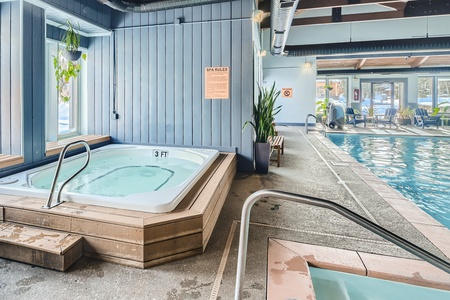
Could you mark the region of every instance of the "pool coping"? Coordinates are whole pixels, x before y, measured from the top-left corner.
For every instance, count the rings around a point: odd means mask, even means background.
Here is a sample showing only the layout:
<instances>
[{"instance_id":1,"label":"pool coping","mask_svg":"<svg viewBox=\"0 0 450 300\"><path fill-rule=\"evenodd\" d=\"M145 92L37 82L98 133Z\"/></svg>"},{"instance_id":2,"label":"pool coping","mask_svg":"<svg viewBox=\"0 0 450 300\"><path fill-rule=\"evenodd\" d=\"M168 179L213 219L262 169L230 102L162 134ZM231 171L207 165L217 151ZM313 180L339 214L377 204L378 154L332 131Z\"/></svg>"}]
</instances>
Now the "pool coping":
<instances>
[{"instance_id":1,"label":"pool coping","mask_svg":"<svg viewBox=\"0 0 450 300\"><path fill-rule=\"evenodd\" d=\"M395 210L401 215L415 228L448 258L450 259L450 230L441 224L426 213L405 197L399 192L380 179L357 161L347 153L341 149L324 136L316 132L314 136L336 156L341 161L347 163L350 170L377 194L382 198Z\"/></svg>"},{"instance_id":2,"label":"pool coping","mask_svg":"<svg viewBox=\"0 0 450 300\"><path fill-rule=\"evenodd\" d=\"M354 274L410 284L425 287L450 291L450 275L425 261L374 254L358 251L347 250L278 239L268 238L267 265L267 292L266 299L316 299L309 268L315 267Z\"/></svg>"}]
</instances>

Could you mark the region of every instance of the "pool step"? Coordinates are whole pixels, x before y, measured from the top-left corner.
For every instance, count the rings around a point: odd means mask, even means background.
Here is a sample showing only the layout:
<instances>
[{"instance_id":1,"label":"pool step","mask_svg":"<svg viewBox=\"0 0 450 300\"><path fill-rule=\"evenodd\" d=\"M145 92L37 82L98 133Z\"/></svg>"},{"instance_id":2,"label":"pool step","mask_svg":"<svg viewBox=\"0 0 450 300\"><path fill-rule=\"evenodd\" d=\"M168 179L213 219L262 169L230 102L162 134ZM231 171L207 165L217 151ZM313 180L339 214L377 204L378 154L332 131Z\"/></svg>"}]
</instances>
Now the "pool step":
<instances>
[{"instance_id":1,"label":"pool step","mask_svg":"<svg viewBox=\"0 0 450 300\"><path fill-rule=\"evenodd\" d=\"M21 225L15 223L5 222L0 224L0 257L52 269L61 271L65 271L69 267L82 256L82 237L80 236L62 232Z\"/></svg>"}]
</instances>

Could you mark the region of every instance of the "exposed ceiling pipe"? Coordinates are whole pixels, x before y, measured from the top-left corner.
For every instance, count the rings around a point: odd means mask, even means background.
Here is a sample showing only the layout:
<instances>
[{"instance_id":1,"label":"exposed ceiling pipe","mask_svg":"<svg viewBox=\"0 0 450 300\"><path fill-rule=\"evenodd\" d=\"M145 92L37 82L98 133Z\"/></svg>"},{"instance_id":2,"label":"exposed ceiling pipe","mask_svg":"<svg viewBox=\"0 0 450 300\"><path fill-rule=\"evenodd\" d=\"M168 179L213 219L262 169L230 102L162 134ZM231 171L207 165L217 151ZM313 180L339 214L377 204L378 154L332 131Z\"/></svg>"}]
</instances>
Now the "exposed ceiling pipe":
<instances>
[{"instance_id":1,"label":"exposed ceiling pipe","mask_svg":"<svg viewBox=\"0 0 450 300\"><path fill-rule=\"evenodd\" d=\"M189 7L200 5L218 3L227 1L231 0L145 0L130 0L126 1L122 0L97 0L102 3L109 6L114 9L124 12L139 13L144 13L170 9Z\"/></svg>"},{"instance_id":2,"label":"exposed ceiling pipe","mask_svg":"<svg viewBox=\"0 0 450 300\"><path fill-rule=\"evenodd\" d=\"M422 51L444 51L450 49L450 37L435 37L431 38L418 38L395 40L381 40L371 41L351 42L320 44L296 46L286 46L289 56L316 56L344 54L369 53L389 52Z\"/></svg>"},{"instance_id":3,"label":"exposed ceiling pipe","mask_svg":"<svg viewBox=\"0 0 450 300\"><path fill-rule=\"evenodd\" d=\"M284 50L289 32L292 22L299 0L272 0L271 9L271 53L275 56L286 55Z\"/></svg>"}]
</instances>

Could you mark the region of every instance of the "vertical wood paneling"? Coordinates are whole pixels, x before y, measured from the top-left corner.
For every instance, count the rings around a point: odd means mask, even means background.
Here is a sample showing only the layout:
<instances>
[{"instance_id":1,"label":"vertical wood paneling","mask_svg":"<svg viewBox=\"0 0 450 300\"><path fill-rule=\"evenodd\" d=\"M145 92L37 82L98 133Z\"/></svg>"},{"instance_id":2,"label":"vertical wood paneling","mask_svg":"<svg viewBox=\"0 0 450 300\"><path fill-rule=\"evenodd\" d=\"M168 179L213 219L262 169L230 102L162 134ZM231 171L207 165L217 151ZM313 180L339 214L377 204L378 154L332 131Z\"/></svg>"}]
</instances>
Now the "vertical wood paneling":
<instances>
[{"instance_id":1,"label":"vertical wood paneling","mask_svg":"<svg viewBox=\"0 0 450 300\"><path fill-rule=\"evenodd\" d=\"M217 147L222 146L221 143L222 130L221 129L222 114L221 109L221 102L229 100L211 100L211 130L212 138L211 145ZM221 60L222 53L221 34L221 28L224 24L216 22L211 24L211 66L223 66ZM213 4L212 7L212 19L220 19L220 4Z\"/></svg>"},{"instance_id":2,"label":"vertical wood paneling","mask_svg":"<svg viewBox=\"0 0 450 300\"><path fill-rule=\"evenodd\" d=\"M124 78L124 82L125 96L122 100L121 98L120 101L124 101L125 110L123 116L125 124L125 142L132 142L133 134L133 122L132 118L133 112L133 57L133 30L127 30L123 33L125 34L125 38L124 42L125 46L124 53L125 58L124 71L125 71ZM125 26L132 26L133 22L133 14L127 14L125 20Z\"/></svg>"},{"instance_id":3,"label":"vertical wood paneling","mask_svg":"<svg viewBox=\"0 0 450 300\"><path fill-rule=\"evenodd\" d=\"M111 134L117 128L116 137L118 141L142 143L224 147L236 147L241 155L249 161L253 155L250 127L242 133L242 123L251 118L251 107L253 99L253 55L250 17L251 13L247 5L238 0L224 3L142 14L116 14L124 19L123 26L137 26L132 29L120 29L116 31L117 45L116 52L117 83L116 100L120 120L110 121ZM210 66L230 66L230 99L214 100L204 98L204 68ZM106 108L100 112L96 108L95 119L101 114L106 118ZM175 19L181 16L185 22L179 25L173 24ZM103 83L103 107L106 101L104 91L107 85ZM250 18L243 21L229 19L244 17ZM166 24L157 26L138 26L148 24ZM208 22L223 19L219 22Z\"/></svg>"},{"instance_id":4,"label":"vertical wood paneling","mask_svg":"<svg viewBox=\"0 0 450 300\"><path fill-rule=\"evenodd\" d=\"M0 78L0 109L1 146L0 150L2 154L11 154L11 143L10 145L11 137L11 88L10 84L11 80L11 48L12 44L8 43L11 37L11 24L10 20L12 20L12 5L9 3L0 4L0 15L1 21L0 36L2 39L0 46L0 65L1 69Z\"/></svg>"},{"instance_id":5,"label":"vertical wood paneling","mask_svg":"<svg viewBox=\"0 0 450 300\"><path fill-rule=\"evenodd\" d=\"M208 22L206 23L202 23L201 37L202 45L202 78L201 82L202 84L202 96L201 100L202 104L202 145L208 146L212 146L211 115L211 99L204 99L204 68L211 66L211 56L212 42L211 31L212 23ZM202 6L202 20L206 21L211 19L211 6Z\"/></svg>"},{"instance_id":6,"label":"vertical wood paneling","mask_svg":"<svg viewBox=\"0 0 450 300\"><path fill-rule=\"evenodd\" d=\"M110 7L103 4L97 1L87 0L41 0L58 8L67 10L77 16L87 20L97 25L99 25L105 28L110 28L111 24L111 16L113 11ZM84 6L86 9L86 14L83 10Z\"/></svg>"},{"instance_id":7,"label":"vertical wood paneling","mask_svg":"<svg viewBox=\"0 0 450 300\"><path fill-rule=\"evenodd\" d=\"M232 134L231 118L232 116L231 111L231 107L232 101L235 101L235 99L229 99L221 102L221 116L222 120L221 127L222 125L221 136L221 146L232 146L231 138ZM222 43L221 52L221 58L222 66L232 66L231 63L232 52L231 51L231 22L223 22L221 28L221 39ZM231 3L221 3L221 15L222 19L229 19L231 15ZM230 96L231 94L231 83L230 85Z\"/></svg>"},{"instance_id":8,"label":"vertical wood paneling","mask_svg":"<svg viewBox=\"0 0 450 300\"><path fill-rule=\"evenodd\" d=\"M193 50L192 74L193 80L193 88L192 93L193 97L192 101L193 115L193 145L202 145L202 115L202 107L203 95L204 93L202 89L203 85L202 82L203 74L204 70L202 70L202 47L201 43L202 41L201 37L202 33L202 23L194 23L193 26L193 38L192 36L193 44L192 46ZM193 9L193 22L201 21L201 9Z\"/></svg>"},{"instance_id":9,"label":"vertical wood paneling","mask_svg":"<svg viewBox=\"0 0 450 300\"><path fill-rule=\"evenodd\" d=\"M187 24L183 26L183 62L183 97L184 101L183 112L183 145L193 145L193 84L193 59L192 61L193 53L193 24ZM184 14L186 19L192 19L192 8L184 9Z\"/></svg>"},{"instance_id":10,"label":"vertical wood paneling","mask_svg":"<svg viewBox=\"0 0 450 300\"><path fill-rule=\"evenodd\" d=\"M232 119L232 138L231 136L232 145L240 148L242 147L241 138L243 133L238 131L242 125L242 101L243 101L241 92L242 90L242 65L243 63L241 55L234 55L241 52L242 46L242 37L241 26L240 22L236 21L231 23L232 32L231 36L232 44L231 48L232 56L231 81L231 91L230 91L232 102L231 101ZM249 131L251 130L249 127L245 130Z\"/></svg>"},{"instance_id":11,"label":"vertical wood paneling","mask_svg":"<svg viewBox=\"0 0 450 300\"><path fill-rule=\"evenodd\" d=\"M168 144L175 144L175 101L174 97L175 87L175 40L174 42L175 37L174 30L175 25L170 26L166 26L165 37L165 43L166 47L165 56L165 67L166 71L165 86L165 102L166 106L165 115L165 132L166 136L165 143ZM166 23L173 24L174 17L174 10L166 11Z\"/></svg>"},{"instance_id":12,"label":"vertical wood paneling","mask_svg":"<svg viewBox=\"0 0 450 300\"><path fill-rule=\"evenodd\" d=\"M152 144L156 144L158 141L158 97L157 84L158 76L157 72L158 68L157 45L157 28L152 26L149 30L149 43L148 47L149 55L149 84L149 116L150 120L149 137L149 142ZM155 23L157 17L156 13L150 13L149 16L149 23Z\"/></svg>"},{"instance_id":13,"label":"vertical wood paneling","mask_svg":"<svg viewBox=\"0 0 450 300\"><path fill-rule=\"evenodd\" d=\"M115 98L115 74L114 63L115 55L114 51L115 43L115 32L108 38L109 46L109 69L110 71L108 75L109 77L109 84L110 85L106 84L105 89L109 89L109 94L107 99L103 100L110 102L108 114L105 116L108 118L110 126L108 130L108 128L103 129L106 131L102 134L109 134L114 141L117 136L117 120L111 119L111 115L114 109L116 109L115 104L116 99Z\"/></svg>"},{"instance_id":14,"label":"vertical wood paneling","mask_svg":"<svg viewBox=\"0 0 450 300\"><path fill-rule=\"evenodd\" d=\"M33 139L33 100L31 87L33 83L33 79L32 72L24 72L22 73L24 89L23 87L23 122L24 126L23 139L25 141L24 154L25 163L32 163L33 149L34 144L32 143ZM33 34L31 20L31 5L24 2L23 7L23 48L24 46L23 55L23 65L28 66L32 65L32 55L30 50L32 47L31 43Z\"/></svg>"},{"instance_id":15,"label":"vertical wood paneling","mask_svg":"<svg viewBox=\"0 0 450 300\"><path fill-rule=\"evenodd\" d=\"M242 78L246 78L249 82L254 83L253 74L254 67L253 52L253 47L252 43L245 42L252 40L252 27L251 20L241 20L242 41L241 45L242 61L243 66L242 71ZM254 87L253 84L244 84L242 87L242 92L241 99L242 107L241 111L242 111L240 126L235 130L241 130L242 125L247 121L252 113L253 99L253 91ZM242 133L242 137L241 150L244 153L252 153L253 149L253 144L247 142L253 138L250 130Z\"/></svg>"},{"instance_id":16,"label":"vertical wood paneling","mask_svg":"<svg viewBox=\"0 0 450 300\"><path fill-rule=\"evenodd\" d=\"M44 82L45 72L44 62L45 60L44 56L45 50L45 23L41 21L45 18L44 10L38 7L32 6L32 29L33 35L31 48L33 52L31 53L32 57L32 82L31 89L32 87L33 110L33 161L39 161L44 157L45 151L45 91L44 87L45 81ZM24 51L30 50L25 47L24 46Z\"/></svg>"},{"instance_id":17,"label":"vertical wood paneling","mask_svg":"<svg viewBox=\"0 0 450 300\"><path fill-rule=\"evenodd\" d=\"M88 129L88 134L95 134L94 129L95 131L95 116L94 103L96 95L96 84L88 84L87 91L87 105L88 109L87 114ZM88 64L87 65L88 69L87 76L87 82L95 82L95 73L97 68L98 68L97 64L88 62L95 61L95 54L98 50L96 46L96 40L93 40L92 45L88 50L87 55Z\"/></svg>"},{"instance_id":18,"label":"vertical wood paneling","mask_svg":"<svg viewBox=\"0 0 450 300\"><path fill-rule=\"evenodd\" d=\"M183 51L184 47L183 40L183 25L174 26L174 111L174 127L175 139L174 144L183 145L183 132L184 120L183 111L185 107L183 101L183 81L184 77L183 70ZM176 16L182 16L183 9L177 9L175 15Z\"/></svg>"},{"instance_id":19,"label":"vertical wood paneling","mask_svg":"<svg viewBox=\"0 0 450 300\"><path fill-rule=\"evenodd\" d=\"M157 136L157 142L161 144L166 144L166 101L165 96L166 88L166 84L165 80L166 76L166 68L165 64L166 56L166 51L165 38L166 26L157 27L157 66L158 64L157 73L157 129L158 127ZM157 14L157 22L165 24L165 12L160 10Z\"/></svg>"},{"instance_id":20,"label":"vertical wood paneling","mask_svg":"<svg viewBox=\"0 0 450 300\"><path fill-rule=\"evenodd\" d=\"M103 91L102 84L97 84L99 85L94 85L94 98L88 101L88 112L90 116L93 115L93 119L94 133L99 135L102 131L102 121L103 117L102 104ZM102 47L102 38L98 38L94 40L93 46L95 50L94 53L93 60L90 61L101 62L95 64L94 78L102 78L103 70L104 66L102 63L102 58L103 54Z\"/></svg>"},{"instance_id":21,"label":"vertical wood paneling","mask_svg":"<svg viewBox=\"0 0 450 300\"><path fill-rule=\"evenodd\" d=\"M141 68L142 72L140 73L141 97L140 120L140 130L141 134L139 143L149 143L149 88L150 90L149 81L149 51L150 53L149 44L149 28L143 28L140 33L140 37L141 41L140 45L141 47ZM149 14L141 14L141 24L148 24L149 20Z\"/></svg>"},{"instance_id":22,"label":"vertical wood paneling","mask_svg":"<svg viewBox=\"0 0 450 300\"><path fill-rule=\"evenodd\" d=\"M141 120L140 116L141 106L141 43L141 29L131 29L132 39L131 55L132 59L132 99L129 101L132 102L132 141L139 144L141 137L141 125L140 127ZM137 27L140 23L140 14L132 14L132 25Z\"/></svg>"},{"instance_id":23,"label":"vertical wood paneling","mask_svg":"<svg viewBox=\"0 0 450 300\"><path fill-rule=\"evenodd\" d=\"M118 31L115 33L116 39L115 43L116 51L116 74L117 72L116 81L116 100L115 98L117 112L119 115L119 119L115 120L117 127L117 140L121 141L125 141L125 115L124 117L125 109L125 105L124 101L125 95L125 42L124 44L125 36L125 31Z\"/></svg>"},{"instance_id":24,"label":"vertical wood paneling","mask_svg":"<svg viewBox=\"0 0 450 300\"><path fill-rule=\"evenodd\" d=\"M110 92L112 84L110 81L110 75L111 71L110 67L111 63L110 58L110 37L101 37L102 44L102 48L100 49L102 52L101 58L102 68L102 72L101 76L102 80L101 84L102 90L102 97L100 100L101 106L101 113L102 117L101 122L101 131L97 134L107 135L110 131L110 116L111 110L110 105L111 101Z\"/></svg>"}]
</instances>

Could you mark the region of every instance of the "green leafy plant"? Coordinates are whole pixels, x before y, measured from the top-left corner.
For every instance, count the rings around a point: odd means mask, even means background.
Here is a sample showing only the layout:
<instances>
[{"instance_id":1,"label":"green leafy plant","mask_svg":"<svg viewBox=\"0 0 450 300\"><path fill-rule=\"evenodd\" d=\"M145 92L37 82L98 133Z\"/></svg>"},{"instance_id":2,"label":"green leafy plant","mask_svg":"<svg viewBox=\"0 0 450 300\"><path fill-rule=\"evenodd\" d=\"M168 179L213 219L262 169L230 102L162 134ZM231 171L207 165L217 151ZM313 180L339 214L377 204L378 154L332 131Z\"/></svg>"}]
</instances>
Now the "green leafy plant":
<instances>
[{"instance_id":1,"label":"green leafy plant","mask_svg":"<svg viewBox=\"0 0 450 300\"><path fill-rule=\"evenodd\" d=\"M400 107L398 111L399 118L404 119L411 119L415 114L415 109L414 109L409 106L405 106L407 107Z\"/></svg>"},{"instance_id":2,"label":"green leafy plant","mask_svg":"<svg viewBox=\"0 0 450 300\"><path fill-rule=\"evenodd\" d=\"M78 50L80 43L80 36L79 31L75 29L72 23L68 20L67 21L67 27L68 27L63 36L61 40L65 45L65 49L68 51L73 52L79 51Z\"/></svg>"},{"instance_id":3,"label":"green leafy plant","mask_svg":"<svg viewBox=\"0 0 450 300\"><path fill-rule=\"evenodd\" d=\"M373 117L375 114L377 110L378 112L378 108L374 107L366 107L365 106L364 111L368 116Z\"/></svg>"},{"instance_id":4,"label":"green leafy plant","mask_svg":"<svg viewBox=\"0 0 450 300\"><path fill-rule=\"evenodd\" d=\"M275 81L270 89L258 87L259 93L257 102L253 104L253 117L252 121L246 121L243 126L243 131L249 123L253 128L255 133L255 142L263 143L267 143L269 136L275 136L274 121L274 116L279 113L281 109L281 105L275 106L276 100L280 94L281 91L275 89Z\"/></svg>"},{"instance_id":5,"label":"green leafy plant","mask_svg":"<svg viewBox=\"0 0 450 300\"><path fill-rule=\"evenodd\" d=\"M78 62L70 61L66 60L63 56L62 51L58 51L58 55L53 57L53 65L55 69L55 76L57 84L56 88L58 92L58 97L60 101L67 102L70 100L69 91L69 82L71 78L76 79L79 74L81 70L81 66ZM86 60L86 54L82 55L83 60Z\"/></svg>"},{"instance_id":6,"label":"green leafy plant","mask_svg":"<svg viewBox=\"0 0 450 300\"><path fill-rule=\"evenodd\" d=\"M438 107L433 108L433 111L431 115L434 116L438 115L440 112L442 115L445 114L450 108L450 102L441 102L436 106Z\"/></svg>"},{"instance_id":7,"label":"green leafy plant","mask_svg":"<svg viewBox=\"0 0 450 300\"><path fill-rule=\"evenodd\" d=\"M329 102L329 99L327 98L323 99L325 100L320 100L316 101L316 111L318 112L322 112L322 116L325 117L327 116L327 106Z\"/></svg>"}]
</instances>

